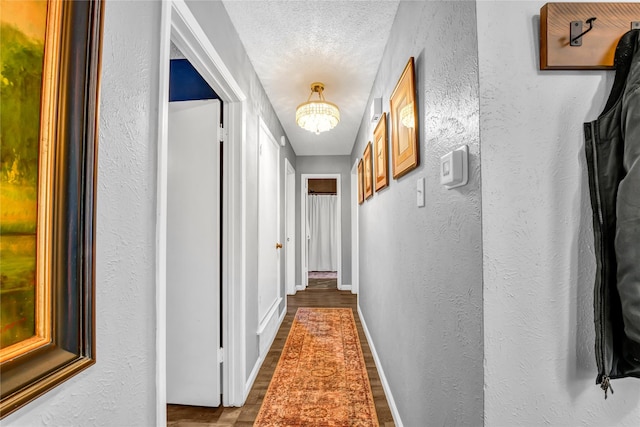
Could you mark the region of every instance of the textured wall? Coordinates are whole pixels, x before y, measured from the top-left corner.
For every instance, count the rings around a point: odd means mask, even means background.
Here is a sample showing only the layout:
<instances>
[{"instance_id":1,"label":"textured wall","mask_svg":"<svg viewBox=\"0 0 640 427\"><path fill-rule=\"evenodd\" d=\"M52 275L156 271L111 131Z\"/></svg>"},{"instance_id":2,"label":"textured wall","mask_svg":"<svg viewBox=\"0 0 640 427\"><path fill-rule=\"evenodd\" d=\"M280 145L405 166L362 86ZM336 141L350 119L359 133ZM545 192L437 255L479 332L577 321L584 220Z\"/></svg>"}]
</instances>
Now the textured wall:
<instances>
[{"instance_id":1,"label":"textured wall","mask_svg":"<svg viewBox=\"0 0 640 427\"><path fill-rule=\"evenodd\" d=\"M352 165L350 156L301 156L297 158L296 177L296 245L299 246L300 238L303 232L301 228L301 174L340 174L341 178L341 237L342 243L341 247L342 277L342 284L347 285L351 285L351 272L352 268L351 263L351 219L350 204L351 190L351 171ZM296 252L296 284L301 285L302 264L301 263L301 253L299 249Z\"/></svg>"},{"instance_id":2,"label":"textured wall","mask_svg":"<svg viewBox=\"0 0 640 427\"><path fill-rule=\"evenodd\" d=\"M157 108L158 98L160 2L106 2L103 45L98 165L96 260L96 326L97 364L1 421L3 426L75 426L98 425L110 426L155 425L155 233Z\"/></svg>"},{"instance_id":3,"label":"textured wall","mask_svg":"<svg viewBox=\"0 0 640 427\"><path fill-rule=\"evenodd\" d=\"M263 119L277 141L285 133L259 80L222 2L216 1L209 2L190 0L186 2L214 47L237 82L247 96L245 121L246 125L246 172L245 176L247 192L246 197L246 288L247 376L250 374L258 358L258 338L256 333L258 326L258 303L257 299L258 251L257 239L258 233L258 140L259 118ZM285 156L295 168L296 164L295 154L287 141L286 147L281 147L280 152L281 171L284 171L284 160ZM281 203L284 204L284 180L281 175L280 185ZM285 296L284 274L281 274L281 295ZM284 214L281 214L281 242L284 235ZM281 257L281 272L284 273L284 257ZM283 299L282 310L285 303Z\"/></svg>"},{"instance_id":4,"label":"textured wall","mask_svg":"<svg viewBox=\"0 0 640 427\"><path fill-rule=\"evenodd\" d=\"M378 353L402 421L405 426L483 425L482 268L479 155L479 114L475 2L401 2L372 92L372 97L382 97L385 111L389 112L389 98L410 56L414 56L416 62L421 164L418 168L399 180L390 179L390 186L359 207L360 255L360 307ZM449 191L439 184L439 160L441 156L466 143L470 150L470 180L468 186ZM372 139L373 126L364 118L351 160L361 156L367 142ZM426 180L426 207L416 208L416 180L422 177Z\"/></svg>"},{"instance_id":5,"label":"textured wall","mask_svg":"<svg viewBox=\"0 0 640 427\"><path fill-rule=\"evenodd\" d=\"M480 63L484 269L485 373L485 414L487 426L521 425L526 426L556 425L640 426L640 382L636 379L613 380L614 393L605 402L603 393L595 384L596 369L594 351L593 301L594 257L591 213L584 149L582 123L596 118L604 106L615 74L610 71L538 71L539 11L544 2L478 2L478 18Z\"/></svg>"}]
</instances>

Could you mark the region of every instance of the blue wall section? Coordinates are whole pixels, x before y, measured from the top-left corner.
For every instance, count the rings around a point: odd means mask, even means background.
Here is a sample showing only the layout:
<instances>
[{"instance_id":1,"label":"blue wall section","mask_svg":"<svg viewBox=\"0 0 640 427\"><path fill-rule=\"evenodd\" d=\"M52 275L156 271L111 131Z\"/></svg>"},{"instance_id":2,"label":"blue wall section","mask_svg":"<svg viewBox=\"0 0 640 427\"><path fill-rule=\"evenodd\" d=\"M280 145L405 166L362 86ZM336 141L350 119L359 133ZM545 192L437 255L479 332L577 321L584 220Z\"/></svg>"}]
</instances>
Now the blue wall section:
<instances>
[{"instance_id":1,"label":"blue wall section","mask_svg":"<svg viewBox=\"0 0 640 427\"><path fill-rule=\"evenodd\" d=\"M177 101L199 100L206 99L219 99L219 97L191 64L188 60L184 59L170 60L170 77L169 98L170 102Z\"/></svg>"}]
</instances>

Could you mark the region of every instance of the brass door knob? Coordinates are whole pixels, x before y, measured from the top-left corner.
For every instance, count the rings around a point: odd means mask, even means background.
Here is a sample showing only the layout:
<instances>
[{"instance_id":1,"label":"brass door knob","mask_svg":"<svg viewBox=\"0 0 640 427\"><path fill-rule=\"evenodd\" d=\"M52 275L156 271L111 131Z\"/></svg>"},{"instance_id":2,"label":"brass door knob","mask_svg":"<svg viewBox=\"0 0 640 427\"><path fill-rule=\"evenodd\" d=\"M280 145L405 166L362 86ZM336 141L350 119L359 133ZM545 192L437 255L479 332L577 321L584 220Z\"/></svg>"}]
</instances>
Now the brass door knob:
<instances>
[{"instance_id":1,"label":"brass door knob","mask_svg":"<svg viewBox=\"0 0 640 427\"><path fill-rule=\"evenodd\" d=\"M276 243L276 249L281 249L283 246L281 243Z\"/></svg>"}]
</instances>

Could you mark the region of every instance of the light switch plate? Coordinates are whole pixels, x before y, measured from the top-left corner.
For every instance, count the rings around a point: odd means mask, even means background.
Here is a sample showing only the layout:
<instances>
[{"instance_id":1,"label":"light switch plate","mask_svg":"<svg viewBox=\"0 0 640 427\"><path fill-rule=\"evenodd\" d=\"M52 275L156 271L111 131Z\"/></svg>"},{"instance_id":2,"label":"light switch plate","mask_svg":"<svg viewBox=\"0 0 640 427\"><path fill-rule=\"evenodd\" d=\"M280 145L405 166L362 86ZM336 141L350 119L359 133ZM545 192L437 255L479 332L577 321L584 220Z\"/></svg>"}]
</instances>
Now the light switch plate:
<instances>
[{"instance_id":1,"label":"light switch plate","mask_svg":"<svg viewBox=\"0 0 640 427\"><path fill-rule=\"evenodd\" d=\"M425 205L425 178L423 177L419 179L418 177L416 191L417 189L417 197L416 201L418 207L424 207Z\"/></svg>"}]
</instances>

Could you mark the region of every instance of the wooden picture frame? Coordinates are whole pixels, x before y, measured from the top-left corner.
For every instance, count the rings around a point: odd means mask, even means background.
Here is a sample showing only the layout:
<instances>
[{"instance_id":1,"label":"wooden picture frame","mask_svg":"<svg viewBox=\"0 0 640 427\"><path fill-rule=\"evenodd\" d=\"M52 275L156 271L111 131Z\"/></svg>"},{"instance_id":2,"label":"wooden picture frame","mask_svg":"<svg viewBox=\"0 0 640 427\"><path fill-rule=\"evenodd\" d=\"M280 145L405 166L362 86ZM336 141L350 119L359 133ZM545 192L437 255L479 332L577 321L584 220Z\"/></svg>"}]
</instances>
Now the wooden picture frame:
<instances>
[{"instance_id":1,"label":"wooden picture frame","mask_svg":"<svg viewBox=\"0 0 640 427\"><path fill-rule=\"evenodd\" d=\"M364 196L365 200L366 200L373 196L373 187L372 154L372 143L368 142L363 154L363 163L364 191Z\"/></svg>"},{"instance_id":2,"label":"wooden picture frame","mask_svg":"<svg viewBox=\"0 0 640 427\"><path fill-rule=\"evenodd\" d=\"M390 102L391 106L391 122L392 134L391 138L392 152L392 169L394 180L399 178L417 167L419 163L419 152L418 137L419 133L417 115L417 101L415 93L415 77L414 58L411 56L391 96Z\"/></svg>"},{"instance_id":3,"label":"wooden picture frame","mask_svg":"<svg viewBox=\"0 0 640 427\"><path fill-rule=\"evenodd\" d=\"M363 204L364 200L364 193L363 184L364 180L363 171L363 161L364 160L360 159L357 166L358 191L358 202L360 205Z\"/></svg>"},{"instance_id":4,"label":"wooden picture frame","mask_svg":"<svg viewBox=\"0 0 640 427\"><path fill-rule=\"evenodd\" d=\"M375 190L377 192L388 186L388 147L387 114L383 113L374 131L374 140Z\"/></svg>"},{"instance_id":5,"label":"wooden picture frame","mask_svg":"<svg viewBox=\"0 0 640 427\"><path fill-rule=\"evenodd\" d=\"M37 219L34 223L36 240L33 273L35 324L32 337L15 341L0 350L0 419L95 363L95 303L94 298L95 264L94 250L95 222L96 165L102 23L104 4L101 0L83 1L47 0L41 69L29 69L41 76L41 89L39 93L40 119L29 125L40 128L33 155L37 157L37 181L34 186L37 197ZM3 296L15 290L3 288ZM11 260L2 258L3 265Z\"/></svg>"}]
</instances>

